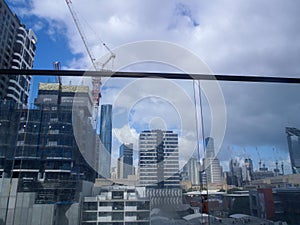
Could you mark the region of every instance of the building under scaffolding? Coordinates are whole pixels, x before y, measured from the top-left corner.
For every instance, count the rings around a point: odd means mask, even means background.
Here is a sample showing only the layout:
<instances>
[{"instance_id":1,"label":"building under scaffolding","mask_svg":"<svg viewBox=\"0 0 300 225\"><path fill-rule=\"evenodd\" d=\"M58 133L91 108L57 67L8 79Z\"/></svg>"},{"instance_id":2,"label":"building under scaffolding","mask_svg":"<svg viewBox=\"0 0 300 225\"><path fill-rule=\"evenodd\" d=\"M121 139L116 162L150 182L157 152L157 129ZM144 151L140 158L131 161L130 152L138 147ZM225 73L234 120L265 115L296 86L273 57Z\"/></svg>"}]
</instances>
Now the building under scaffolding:
<instances>
[{"instance_id":1,"label":"building under scaffolding","mask_svg":"<svg viewBox=\"0 0 300 225\"><path fill-rule=\"evenodd\" d=\"M97 175L97 171L93 168L98 168L98 150L96 130L92 126L92 103L89 92L88 86L61 86L57 84L47 84L41 83L39 86L38 96L35 100L35 107L32 109L20 109L17 104L11 101L3 101L0 105L0 173L3 179L10 180L18 180L17 192L21 193L28 192L35 193L34 204L72 204L80 201L81 193L85 181L93 182Z\"/></svg>"}]
</instances>

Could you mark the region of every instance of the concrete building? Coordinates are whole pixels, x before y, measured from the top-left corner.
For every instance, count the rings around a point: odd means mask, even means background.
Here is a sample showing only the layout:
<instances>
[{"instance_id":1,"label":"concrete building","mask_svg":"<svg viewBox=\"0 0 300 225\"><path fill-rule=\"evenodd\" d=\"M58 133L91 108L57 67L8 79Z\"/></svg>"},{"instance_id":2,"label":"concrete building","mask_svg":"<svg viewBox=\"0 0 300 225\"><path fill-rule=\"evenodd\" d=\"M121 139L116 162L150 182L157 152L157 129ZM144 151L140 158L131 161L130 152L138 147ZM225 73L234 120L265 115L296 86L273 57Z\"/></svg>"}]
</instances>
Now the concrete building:
<instances>
[{"instance_id":1,"label":"concrete building","mask_svg":"<svg viewBox=\"0 0 300 225\"><path fill-rule=\"evenodd\" d=\"M36 47L37 37L31 29L26 29L25 25L23 25L16 15L10 10L8 6L4 0L0 0L0 68L5 69L31 69L33 65ZM22 107L26 107L28 102L29 90L31 76L25 75L21 75L17 76L15 75L13 76L2 76L0 79L0 100L7 99L13 100L17 103Z\"/></svg>"},{"instance_id":2,"label":"concrete building","mask_svg":"<svg viewBox=\"0 0 300 225\"><path fill-rule=\"evenodd\" d=\"M179 164L178 135L171 131L153 130L151 131L144 131L140 134L139 141L139 181L141 186L146 186L146 196L150 198L151 202L151 207L166 208L171 210L182 204L182 190L180 189Z\"/></svg>"},{"instance_id":3,"label":"concrete building","mask_svg":"<svg viewBox=\"0 0 300 225\"><path fill-rule=\"evenodd\" d=\"M265 165L265 164L260 161L259 164L259 168L258 170L253 172L252 175L252 184L254 180L259 180L271 177L274 177L274 172L269 170Z\"/></svg>"},{"instance_id":4,"label":"concrete building","mask_svg":"<svg viewBox=\"0 0 300 225\"><path fill-rule=\"evenodd\" d=\"M215 155L214 146L214 139L210 137L209 137L205 139L205 146L206 144L205 153L205 157L203 160L203 168L204 168L207 179L207 183L210 184L210 183L215 184L219 184L219 185L223 184L223 175L222 168L220 164L220 162Z\"/></svg>"},{"instance_id":5,"label":"concrete building","mask_svg":"<svg viewBox=\"0 0 300 225\"><path fill-rule=\"evenodd\" d=\"M252 179L253 173L253 163L251 158L246 158L245 160L244 158L244 163L242 168L242 172L243 184L247 184L246 185L250 184Z\"/></svg>"},{"instance_id":6,"label":"concrete building","mask_svg":"<svg viewBox=\"0 0 300 225\"><path fill-rule=\"evenodd\" d=\"M261 218L268 219L275 221L284 221L290 225L295 225L299 224L300 218L299 208L300 194L300 188L262 188L260 189L250 190L249 194L250 202L250 207L251 215Z\"/></svg>"},{"instance_id":7,"label":"concrete building","mask_svg":"<svg viewBox=\"0 0 300 225\"><path fill-rule=\"evenodd\" d=\"M288 144L290 158L291 164L292 169L293 173L300 173L300 131L299 129L290 127L286 127L287 140Z\"/></svg>"},{"instance_id":8,"label":"concrete building","mask_svg":"<svg viewBox=\"0 0 300 225\"><path fill-rule=\"evenodd\" d=\"M273 188L292 188L292 187L296 188L300 187L300 174L290 174L286 175L283 175L274 177L270 177L258 180L252 181L252 182L249 188Z\"/></svg>"},{"instance_id":9,"label":"concrete building","mask_svg":"<svg viewBox=\"0 0 300 225\"><path fill-rule=\"evenodd\" d=\"M129 175L134 175L133 158L133 144L131 143L127 144L123 144L120 146L119 157L117 163L117 170L118 176L116 176L120 179L124 179L128 178Z\"/></svg>"},{"instance_id":10,"label":"concrete building","mask_svg":"<svg viewBox=\"0 0 300 225\"><path fill-rule=\"evenodd\" d=\"M19 179L15 178L11 179L9 178L5 178L0 180L0 185L1 189L0 194L0 225L34 225L55 224L76 225L80 225L81 205L82 197L86 196L91 194L92 183L83 181L77 184L78 194L80 196L79 201L75 202L71 204L64 204L59 202L55 203L47 204L42 204L36 203L37 192L19 192L18 187L19 183Z\"/></svg>"},{"instance_id":11,"label":"concrete building","mask_svg":"<svg viewBox=\"0 0 300 225\"><path fill-rule=\"evenodd\" d=\"M200 173L199 175L200 170L199 165L196 158L195 157L191 157L187 163L183 168L183 171L186 177L185 180L190 181L191 181L192 185L196 186L200 184Z\"/></svg>"},{"instance_id":12,"label":"concrete building","mask_svg":"<svg viewBox=\"0 0 300 225\"><path fill-rule=\"evenodd\" d=\"M92 225L90 224L106 225L110 224L115 225L150 225L150 203L149 198L146 198L145 193L145 188L141 187L140 188L127 186L108 186L106 187L100 187L97 189L95 188L93 197L85 197L83 202L82 219L82 225Z\"/></svg>"},{"instance_id":13,"label":"concrete building","mask_svg":"<svg viewBox=\"0 0 300 225\"><path fill-rule=\"evenodd\" d=\"M139 139L139 174L140 184L143 186L150 186L154 187L163 188L167 187L172 188L179 187L179 163L178 140L178 135L171 131L153 130L151 131L144 131L140 134Z\"/></svg>"},{"instance_id":14,"label":"concrete building","mask_svg":"<svg viewBox=\"0 0 300 225\"><path fill-rule=\"evenodd\" d=\"M80 217L80 204L83 194L91 190L91 184L95 179L97 174L95 170L98 166L96 138L97 134L92 125L91 114L92 106L88 86L61 86L57 84L49 84L41 83L39 87L38 96L35 101L36 108L24 110L18 107L18 104L13 101L4 101L0 106L0 152L2 181L0 185L1 206L0 219L5 224L17 225L44 224L78 224ZM22 220L20 223L20 215L24 215Z\"/></svg>"},{"instance_id":15,"label":"concrete building","mask_svg":"<svg viewBox=\"0 0 300 225\"><path fill-rule=\"evenodd\" d=\"M229 167L230 171L228 174L227 179L227 184L229 185L233 185L239 187L241 187L243 183L242 176L242 168L240 166L239 161L238 163L237 159L231 159L229 163Z\"/></svg>"},{"instance_id":16,"label":"concrete building","mask_svg":"<svg viewBox=\"0 0 300 225\"><path fill-rule=\"evenodd\" d=\"M99 177L102 178L110 178L111 176L111 158L112 138L112 105L111 105L105 104L107 105L101 105L100 124L100 139L101 143L100 148L100 152L99 173Z\"/></svg>"}]
</instances>

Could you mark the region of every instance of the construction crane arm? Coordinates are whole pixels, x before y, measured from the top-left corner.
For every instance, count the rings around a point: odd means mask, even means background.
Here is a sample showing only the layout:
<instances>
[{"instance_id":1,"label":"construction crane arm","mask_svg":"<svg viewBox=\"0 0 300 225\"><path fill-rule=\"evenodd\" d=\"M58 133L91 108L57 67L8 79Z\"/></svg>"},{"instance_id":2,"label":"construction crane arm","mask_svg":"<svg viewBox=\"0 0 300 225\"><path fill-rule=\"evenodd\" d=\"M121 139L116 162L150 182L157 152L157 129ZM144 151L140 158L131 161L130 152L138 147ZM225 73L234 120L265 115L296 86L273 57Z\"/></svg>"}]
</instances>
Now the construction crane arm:
<instances>
[{"instance_id":1,"label":"construction crane arm","mask_svg":"<svg viewBox=\"0 0 300 225\"><path fill-rule=\"evenodd\" d=\"M78 31L80 35L86 50L94 68L96 71L98 70L96 65L94 56L93 55L88 46L87 41L85 35L82 30L76 13L73 9L71 0L66 0L66 2L72 17Z\"/></svg>"}]
</instances>

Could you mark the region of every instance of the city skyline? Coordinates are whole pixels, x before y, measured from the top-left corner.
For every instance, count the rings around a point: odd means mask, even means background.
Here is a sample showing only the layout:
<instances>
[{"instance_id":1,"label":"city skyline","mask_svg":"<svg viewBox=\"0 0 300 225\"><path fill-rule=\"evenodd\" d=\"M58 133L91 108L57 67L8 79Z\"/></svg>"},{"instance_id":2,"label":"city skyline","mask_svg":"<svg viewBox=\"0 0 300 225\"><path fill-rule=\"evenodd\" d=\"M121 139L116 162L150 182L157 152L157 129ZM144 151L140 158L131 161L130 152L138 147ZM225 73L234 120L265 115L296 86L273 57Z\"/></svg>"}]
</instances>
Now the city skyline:
<instances>
[{"instance_id":1,"label":"city skyline","mask_svg":"<svg viewBox=\"0 0 300 225\"><path fill-rule=\"evenodd\" d=\"M114 0L109 2L69 0L27 0L0 0L0 67L13 69L96 70L100 67L107 74L114 71L129 72L127 78L98 77L97 85L93 85L90 77L43 76L15 75L3 76L0 80L0 224L14 225L63 224L177 224L222 223L227 224L247 222L262 224L271 220L297 224L300 183L300 162L299 79L283 79L287 77L299 77L300 17L297 10L300 3L294 0L284 3L279 0L271 2L246 0L242 3L229 0L217 3L193 0L186 2L174 0L163 2L157 0L141 2L136 0L125 2ZM162 79L159 74L164 72L185 74L189 76L221 74L231 76L222 80ZM135 71L154 72L161 78L130 77ZM251 82L245 82L246 75L257 75ZM280 76L280 82L276 79L266 80L264 76ZM231 74L241 75L235 80ZM59 71L51 71L57 76Z\"/></svg>"},{"instance_id":2,"label":"city skyline","mask_svg":"<svg viewBox=\"0 0 300 225\"><path fill-rule=\"evenodd\" d=\"M293 39L292 32L283 27L294 26L294 20L297 16L288 12L298 3L294 1L287 5L277 2L272 5L274 11L268 12L273 21L278 21L278 30L273 30L268 17L261 11L255 11L260 5L263 9L267 6L263 4L250 4L249 13L244 6L235 4L232 9L224 4L225 14L230 13L229 20L232 21L232 26L221 23L221 17L211 18L208 12L212 10L220 10L219 6L212 7L206 3L192 1L186 4L171 2L165 3L167 10L160 18L166 18L163 24L158 23L158 18L153 21L145 20L150 26L147 38L174 42L194 51L199 57L204 58L206 62L214 72L218 73L282 75L281 74L297 75L297 67L290 61L292 70L286 71L285 60L293 55L289 49L297 43L293 42L284 42L289 43L287 48L275 44L280 42L282 33L287 40ZM283 127L288 125L299 127L299 123L293 115L293 105L297 101L290 97L300 94L292 88L283 86L273 88L269 85L262 87L258 85L246 88L241 84L223 85L223 91L229 112L228 125L228 138L224 140L223 151L227 153L220 156L220 161L229 161L230 158L224 159L231 151L233 155L237 155L234 151L244 151L245 147L253 159L259 158L253 150L256 146L261 149L262 158L269 162L275 161L273 151L274 146L278 152L276 160L283 161L285 166L289 164L288 149L281 133ZM23 4L19 2L7 1L10 6L27 26L33 28L39 37L35 68L52 68L53 61L61 61L62 68L89 68L89 62L77 31L64 1L46 1L40 2L32 0L32 4ZM88 10L89 6L73 0L74 8L78 10L81 20L86 19L90 25L94 20L99 31L98 35L108 37L103 39L111 48L132 41L142 40L146 36L131 35L127 33L126 38L120 39L114 36L111 39L111 33L117 32L118 28L114 26L105 26L98 23L98 16ZM216 61L213 53L216 48L219 38L225 34L218 34L218 29L214 30L213 37L208 38L209 24L224 29L230 33L236 34L228 46L236 45L240 46L240 50L227 57L225 52L222 59ZM259 35L248 16L245 21L253 40L258 40L245 44L253 47L250 55L247 48L243 48L244 39L240 39L246 32L238 19L242 12L246 15L257 14L262 22L260 26L265 27L270 31ZM274 40L274 44L274 48L268 48L269 53L278 48L282 55L274 64L274 58L268 61L264 54L260 57L265 60L258 63L256 57L261 53L257 50L263 48L262 37ZM111 104L117 96L115 89L120 89L128 83L118 80L112 85L104 81L102 102ZM95 37L88 25L83 21L86 26L85 31L97 58L106 53L104 48L99 51L98 42L89 37ZM241 93L241 96L248 96L253 88L257 90L252 96L251 100L247 101L250 105L241 104L238 108L233 103L239 101L236 97L236 93ZM143 17L145 13L143 7L138 7L141 11L133 10L137 7L127 8L129 18ZM271 123L267 115L271 113L275 118L274 129L267 129L263 127L256 129L255 124ZM145 128L135 127L124 128L124 124L117 124L114 128L130 134ZM102 5L101 9L108 7L108 11L102 15L104 21L110 22L110 19L119 17L110 17L109 11L115 16L109 3ZM165 68L155 65L142 65L138 68L145 70L173 70L169 67ZM247 130L243 129L247 124L247 120L243 121L241 117L254 118L258 115L258 122L252 124ZM33 97L37 89L38 80L48 81L51 78L35 78L31 91ZM185 41L190 37L186 35L179 36L174 34L177 28L185 34L192 32L192 41ZM278 103L289 112L285 118L281 118L283 114L280 109L275 108ZM169 129L174 127L174 119L171 123L163 117L160 112L160 116L166 123ZM116 9L122 19L124 15L121 6ZM128 28L132 28L128 20L123 20L124 26ZM154 9L157 2L147 3L150 9ZM199 35L209 47L205 47L198 39ZM237 128L234 124L235 119L239 119L240 124ZM209 125L206 126L205 136L209 136ZM280 99L280 102L274 103L269 99ZM251 113L257 109L261 110L260 114ZM54 51L45 51L52 45ZM259 102L267 102L269 106L264 106ZM171 29L166 29L167 24L172 24ZM62 30L66 30L63 35L58 35ZM278 61L282 60L283 66L279 66ZM235 11L235 7L240 7L241 11ZM265 140L260 139L263 135L267 135ZM240 59L242 63L232 64ZM136 20L138 27L143 26ZM117 152L118 143L113 151ZM91 0L96 6L100 4ZM251 107L252 111L244 110ZM131 3L140 6L141 3ZM161 32L156 32L155 26ZM277 93L287 93L281 96ZM166 110L166 104L161 104ZM262 100L255 104L257 99ZM58 9L62 14L57 14ZM172 117L177 117L173 112ZM285 19L279 21L279 17ZM237 38L238 42L232 42ZM79 46L75 50L73 46ZM278 55L271 53L267 55ZM209 111L204 110L208 115ZM199 10L204 12L199 14ZM281 13L276 13L279 9ZM194 46L199 46L200 50ZM257 64L265 66L255 66Z\"/></svg>"}]
</instances>

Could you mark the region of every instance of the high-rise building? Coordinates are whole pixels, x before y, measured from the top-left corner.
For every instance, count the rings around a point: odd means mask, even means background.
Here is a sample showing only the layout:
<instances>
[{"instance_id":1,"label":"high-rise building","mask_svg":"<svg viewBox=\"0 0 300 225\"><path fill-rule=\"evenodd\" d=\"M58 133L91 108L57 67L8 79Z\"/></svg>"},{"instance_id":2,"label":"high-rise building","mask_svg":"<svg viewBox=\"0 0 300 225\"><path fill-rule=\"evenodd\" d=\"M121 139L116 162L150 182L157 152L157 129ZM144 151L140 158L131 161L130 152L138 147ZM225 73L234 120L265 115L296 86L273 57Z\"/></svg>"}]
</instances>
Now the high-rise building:
<instances>
[{"instance_id":1,"label":"high-rise building","mask_svg":"<svg viewBox=\"0 0 300 225\"><path fill-rule=\"evenodd\" d=\"M33 63L35 54L37 38L33 31L30 29L26 29L25 25L23 25L16 15L10 10L8 6L4 0L0 0L0 68L5 69L30 69L33 67ZM0 99L10 99L14 101L24 107L28 104L29 89L31 76L25 75L14 75L12 76L2 76L0 79Z\"/></svg>"},{"instance_id":2,"label":"high-rise building","mask_svg":"<svg viewBox=\"0 0 300 225\"><path fill-rule=\"evenodd\" d=\"M117 168L118 177L119 179L126 178L124 179L128 178L128 175L132 175L134 174L133 159L133 144L131 143L127 144L122 144L120 147L118 162L118 170Z\"/></svg>"},{"instance_id":3,"label":"high-rise building","mask_svg":"<svg viewBox=\"0 0 300 225\"><path fill-rule=\"evenodd\" d=\"M205 139L206 148L205 149L205 157L203 161L203 164L207 179L207 183L221 184L223 183L222 168L220 164L220 161L215 156L214 143L214 139L210 137L209 137Z\"/></svg>"},{"instance_id":4,"label":"high-rise building","mask_svg":"<svg viewBox=\"0 0 300 225\"><path fill-rule=\"evenodd\" d=\"M232 185L238 186L238 187L242 186L242 168L241 168L239 163L237 159L231 159L229 163L229 167L230 171L229 176L229 180L227 180L227 184Z\"/></svg>"},{"instance_id":5,"label":"high-rise building","mask_svg":"<svg viewBox=\"0 0 300 225\"><path fill-rule=\"evenodd\" d=\"M286 127L287 140L288 144L290 158L292 170L294 174L296 174L300 173L300 130L296 128L288 127Z\"/></svg>"},{"instance_id":6,"label":"high-rise building","mask_svg":"<svg viewBox=\"0 0 300 225\"><path fill-rule=\"evenodd\" d=\"M90 121L92 105L88 87L64 86L60 89L58 84L50 84L42 83L39 85L38 96L35 101L36 109L20 109L14 101L5 101L1 104L0 121L0 134L1 171L3 178L8 177L21 178L19 188L19 190L33 191L38 193L36 202L45 202L70 201L76 197L76 182L81 180L92 181L96 178L96 172L94 168L98 167L96 139L96 131L94 130ZM73 106L73 100L76 101L76 110ZM81 96L74 100L75 94ZM57 98L61 98L59 105ZM8 139L8 135L12 135Z\"/></svg>"},{"instance_id":7,"label":"high-rise building","mask_svg":"<svg viewBox=\"0 0 300 225\"><path fill-rule=\"evenodd\" d=\"M251 158L246 158L244 161L244 166L243 164L242 171L243 183L246 184L250 184L250 183L253 178L253 163Z\"/></svg>"},{"instance_id":8,"label":"high-rise building","mask_svg":"<svg viewBox=\"0 0 300 225\"><path fill-rule=\"evenodd\" d=\"M101 109L100 130L100 139L101 143L100 148L100 153L99 172L99 177L104 178L109 178L112 176L110 175L111 169L111 158L112 138L112 105L107 104L105 105L101 105Z\"/></svg>"},{"instance_id":9,"label":"high-rise building","mask_svg":"<svg viewBox=\"0 0 300 225\"><path fill-rule=\"evenodd\" d=\"M205 147L206 145L205 152L205 158L214 158L215 156L214 143L214 139L210 137L206 137L208 138L205 138Z\"/></svg>"},{"instance_id":10,"label":"high-rise building","mask_svg":"<svg viewBox=\"0 0 300 225\"><path fill-rule=\"evenodd\" d=\"M161 188L168 187L178 187L180 179L179 178L179 163L178 140L178 135L172 131L153 130L151 131L144 131L140 134L139 139L139 174L140 184L144 186L149 186Z\"/></svg>"},{"instance_id":11,"label":"high-rise building","mask_svg":"<svg viewBox=\"0 0 300 225\"><path fill-rule=\"evenodd\" d=\"M199 165L196 158L195 157L191 157L187 163L184 167L183 169L186 174L188 182L189 181L191 181L192 185L199 185L200 173L199 175L200 170Z\"/></svg>"}]
</instances>

